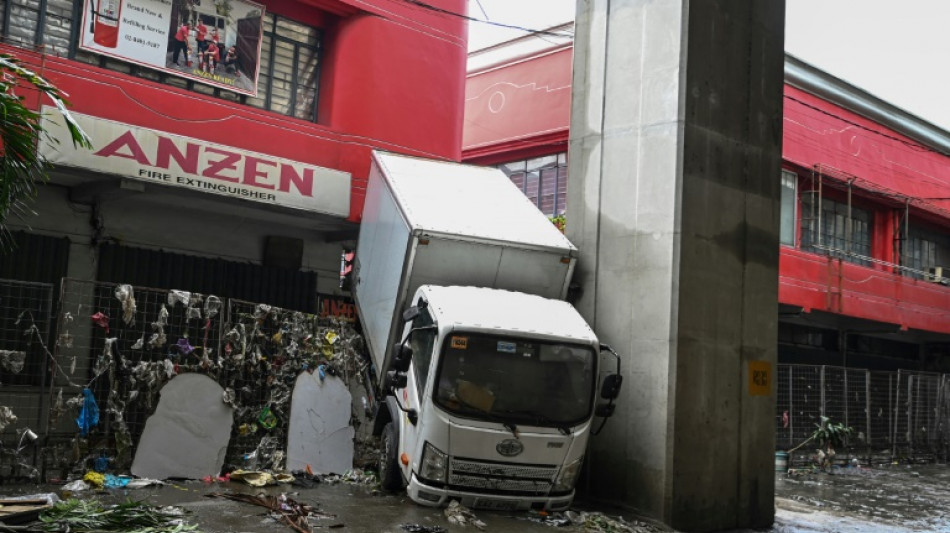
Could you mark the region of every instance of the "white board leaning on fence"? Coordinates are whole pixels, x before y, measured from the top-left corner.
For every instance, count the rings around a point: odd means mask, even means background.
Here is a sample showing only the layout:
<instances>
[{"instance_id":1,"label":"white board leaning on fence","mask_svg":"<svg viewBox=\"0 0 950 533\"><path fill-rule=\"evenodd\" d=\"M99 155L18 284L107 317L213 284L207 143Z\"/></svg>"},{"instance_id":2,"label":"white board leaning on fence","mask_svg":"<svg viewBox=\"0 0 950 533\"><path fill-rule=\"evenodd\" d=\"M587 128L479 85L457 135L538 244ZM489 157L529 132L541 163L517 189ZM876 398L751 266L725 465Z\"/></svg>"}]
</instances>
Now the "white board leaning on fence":
<instances>
[{"instance_id":1,"label":"white board leaning on fence","mask_svg":"<svg viewBox=\"0 0 950 533\"><path fill-rule=\"evenodd\" d=\"M181 374L169 381L160 391L160 400L154 414L148 418L136 451L131 470L134 475L144 478L162 479L173 478L198 479L211 475L218 475L224 463L233 423L233 409L223 401L224 389L212 379L200 374Z\"/></svg>"},{"instance_id":2,"label":"white board leaning on fence","mask_svg":"<svg viewBox=\"0 0 950 533\"><path fill-rule=\"evenodd\" d=\"M341 379L328 375L321 380L318 373L303 372L297 377L291 401L290 420L288 428L287 469L291 471L304 470L309 464L314 473L327 474L342 474L352 468L354 451L354 428L350 426L352 396Z\"/></svg>"}]
</instances>

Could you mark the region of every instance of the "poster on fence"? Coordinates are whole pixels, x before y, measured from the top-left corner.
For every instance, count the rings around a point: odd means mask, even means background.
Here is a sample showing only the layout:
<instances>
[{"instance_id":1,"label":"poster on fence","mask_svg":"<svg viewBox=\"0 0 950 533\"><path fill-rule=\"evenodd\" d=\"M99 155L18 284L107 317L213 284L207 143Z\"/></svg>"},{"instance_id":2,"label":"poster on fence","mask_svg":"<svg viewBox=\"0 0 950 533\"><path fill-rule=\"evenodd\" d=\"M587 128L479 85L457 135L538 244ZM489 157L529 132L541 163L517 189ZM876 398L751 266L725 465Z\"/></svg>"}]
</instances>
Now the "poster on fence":
<instances>
[{"instance_id":1,"label":"poster on fence","mask_svg":"<svg viewBox=\"0 0 950 533\"><path fill-rule=\"evenodd\" d=\"M84 0L83 21L81 27L80 48L99 54L240 93L256 96L264 12L264 6L245 0Z\"/></svg>"}]
</instances>

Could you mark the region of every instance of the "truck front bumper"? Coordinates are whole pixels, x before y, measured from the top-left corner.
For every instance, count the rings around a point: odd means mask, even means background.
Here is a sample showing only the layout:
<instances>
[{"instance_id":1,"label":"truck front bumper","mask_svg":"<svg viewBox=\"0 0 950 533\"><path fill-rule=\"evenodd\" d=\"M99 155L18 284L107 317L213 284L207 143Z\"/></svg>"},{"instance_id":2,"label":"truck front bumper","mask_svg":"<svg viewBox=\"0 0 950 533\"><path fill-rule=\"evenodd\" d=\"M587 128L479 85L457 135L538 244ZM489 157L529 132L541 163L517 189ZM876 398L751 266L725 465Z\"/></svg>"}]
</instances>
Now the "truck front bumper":
<instances>
[{"instance_id":1,"label":"truck front bumper","mask_svg":"<svg viewBox=\"0 0 950 533\"><path fill-rule=\"evenodd\" d=\"M531 510L561 511L568 509L575 495L573 489L568 495L552 496L519 496L478 493L435 487L426 484L412 474L407 490L410 499L419 504L429 506L445 506L452 500L459 500L462 505L475 509L516 510Z\"/></svg>"}]
</instances>

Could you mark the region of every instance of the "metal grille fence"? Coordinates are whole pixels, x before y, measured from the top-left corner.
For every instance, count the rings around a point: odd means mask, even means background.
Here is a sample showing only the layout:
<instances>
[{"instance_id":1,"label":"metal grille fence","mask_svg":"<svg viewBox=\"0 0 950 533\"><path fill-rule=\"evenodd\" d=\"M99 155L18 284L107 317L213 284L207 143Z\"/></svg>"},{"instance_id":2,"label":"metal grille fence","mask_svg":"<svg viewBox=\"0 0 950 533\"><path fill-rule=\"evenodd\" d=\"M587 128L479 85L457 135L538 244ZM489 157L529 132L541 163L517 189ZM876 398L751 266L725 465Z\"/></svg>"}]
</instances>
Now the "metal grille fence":
<instances>
[{"instance_id":1,"label":"metal grille fence","mask_svg":"<svg viewBox=\"0 0 950 533\"><path fill-rule=\"evenodd\" d=\"M53 286L49 284L0 280L0 478L27 476L35 475L37 443L33 435L41 434L45 423L46 370L48 362L44 348L49 341Z\"/></svg>"},{"instance_id":2,"label":"metal grille fence","mask_svg":"<svg viewBox=\"0 0 950 533\"><path fill-rule=\"evenodd\" d=\"M57 310L53 311L53 285L0 281L0 481L16 477L52 479L104 466L110 471L128 471L146 422L158 405L160 388L178 373L203 373L219 383L235 409L234 428L227 459L234 467L281 468L284 457L291 392L297 374L309 369L360 382L366 374L362 340L349 323L267 305L175 290L159 290L119 284L63 279ZM94 398L99 412L98 424L83 424L81 414L88 397Z\"/></svg>"},{"instance_id":3,"label":"metal grille fence","mask_svg":"<svg viewBox=\"0 0 950 533\"><path fill-rule=\"evenodd\" d=\"M779 449L791 449L806 441L823 417L854 428L846 448L850 454L865 457L885 457L897 460L931 458L945 460L950 450L950 375L909 371L883 372L831 366L795 365L777 365L777 391L776 442ZM813 453L805 447L802 453Z\"/></svg>"}]
</instances>

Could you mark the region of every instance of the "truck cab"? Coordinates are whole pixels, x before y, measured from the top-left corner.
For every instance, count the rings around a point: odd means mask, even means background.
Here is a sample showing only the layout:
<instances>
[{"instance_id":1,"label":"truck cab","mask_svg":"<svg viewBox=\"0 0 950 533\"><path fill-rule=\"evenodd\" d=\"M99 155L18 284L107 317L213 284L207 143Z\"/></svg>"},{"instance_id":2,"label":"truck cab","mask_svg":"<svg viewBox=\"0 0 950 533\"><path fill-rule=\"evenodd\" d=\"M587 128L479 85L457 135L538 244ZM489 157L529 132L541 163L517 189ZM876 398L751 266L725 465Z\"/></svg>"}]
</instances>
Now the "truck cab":
<instances>
[{"instance_id":1,"label":"truck cab","mask_svg":"<svg viewBox=\"0 0 950 533\"><path fill-rule=\"evenodd\" d=\"M600 345L594 333L573 307L562 301L498 289L423 285L416 291L404 323L402 340L393 347L392 391L376 420L383 438L379 475L385 488L393 490L406 486L410 498L419 504L439 506L454 498L469 507L514 510L536 509L559 510L570 506L594 417Z\"/></svg>"}]
</instances>

